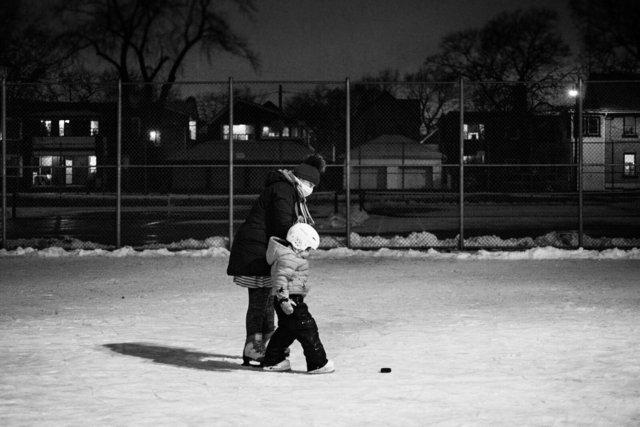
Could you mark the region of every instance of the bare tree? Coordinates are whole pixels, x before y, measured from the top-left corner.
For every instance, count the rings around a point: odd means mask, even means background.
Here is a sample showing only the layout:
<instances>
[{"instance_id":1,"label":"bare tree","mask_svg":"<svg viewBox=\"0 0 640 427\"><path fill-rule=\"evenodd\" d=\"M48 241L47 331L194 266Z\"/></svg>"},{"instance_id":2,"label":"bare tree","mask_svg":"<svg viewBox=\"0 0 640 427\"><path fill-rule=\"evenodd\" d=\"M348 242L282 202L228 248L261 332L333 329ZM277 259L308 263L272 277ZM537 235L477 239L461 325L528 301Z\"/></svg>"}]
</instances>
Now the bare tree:
<instances>
[{"instance_id":1,"label":"bare tree","mask_svg":"<svg viewBox=\"0 0 640 427\"><path fill-rule=\"evenodd\" d=\"M195 96L198 109L199 118L205 122L209 123L213 121L216 116L229 106L229 98L226 87L222 87L219 92L211 92L201 93ZM236 86L233 90L233 99L236 101L240 100L255 103L264 103L264 97L257 94L253 93L250 86Z\"/></svg>"},{"instance_id":2,"label":"bare tree","mask_svg":"<svg viewBox=\"0 0 640 427\"><path fill-rule=\"evenodd\" d=\"M481 28L462 31L444 37L440 44L438 53L427 58L424 65L438 67L449 78L453 79L461 76L472 81L479 82L476 101L477 107L503 110L521 108L534 111L546 102L548 90L571 71L568 64L570 48L563 40L558 30L556 13L549 9L532 9L501 13ZM496 84L493 82L517 82L517 85Z\"/></svg>"},{"instance_id":3,"label":"bare tree","mask_svg":"<svg viewBox=\"0 0 640 427\"><path fill-rule=\"evenodd\" d=\"M397 98L414 99L419 101L421 118L425 136L437 129L437 123L444 111L446 106L455 96L454 85L446 80L451 78L439 66L432 64L426 64L414 73L406 73L402 78L398 70L388 69L382 70L376 76L366 75L361 80L361 84L354 89L365 87L360 92L355 94L354 98L359 101L365 101L381 92L388 92Z\"/></svg>"},{"instance_id":4,"label":"bare tree","mask_svg":"<svg viewBox=\"0 0 640 427\"><path fill-rule=\"evenodd\" d=\"M210 62L216 53L225 52L247 59L254 67L258 67L258 56L250 49L247 40L234 31L223 8L225 4L235 6L243 13L251 17L255 11L252 0L160 0L68 0L61 10L70 29L66 34L67 39L77 45L79 50L91 50L99 59L116 70L123 84L139 81L144 82L144 101L149 102L153 97L153 83L162 83L156 102L163 103L168 99L172 87L183 68L187 57L197 52Z\"/></svg>"},{"instance_id":5,"label":"bare tree","mask_svg":"<svg viewBox=\"0 0 640 427\"><path fill-rule=\"evenodd\" d=\"M80 65L76 65L59 73L56 80L56 84L47 85L51 94L51 98L65 102L103 102L114 101L118 97L117 75L112 71L97 72L86 68Z\"/></svg>"},{"instance_id":6,"label":"bare tree","mask_svg":"<svg viewBox=\"0 0 640 427\"><path fill-rule=\"evenodd\" d=\"M455 104L457 100L455 87L453 83L447 80L447 77L440 67L430 64L426 64L415 73L409 73L405 75L405 80L408 84L407 89L410 97L420 101L422 123L424 127L425 135L428 135L437 129L438 122L442 115L447 112L448 106Z\"/></svg>"},{"instance_id":7,"label":"bare tree","mask_svg":"<svg viewBox=\"0 0 640 427\"><path fill-rule=\"evenodd\" d=\"M640 72L640 27L638 23L640 16L640 3L635 0L571 0L569 3L575 23L581 35L582 43L582 56L585 70L588 74L595 72L603 73L622 72Z\"/></svg>"},{"instance_id":8,"label":"bare tree","mask_svg":"<svg viewBox=\"0 0 640 427\"><path fill-rule=\"evenodd\" d=\"M339 155L344 153L344 146L337 141L344 141L344 134L346 111L346 95L344 89L336 87L332 88L327 86L319 85L312 90L299 93L293 96L286 101L284 108L285 113L302 121L313 130L314 139L311 144L326 158L332 158L335 152Z\"/></svg>"},{"instance_id":9,"label":"bare tree","mask_svg":"<svg viewBox=\"0 0 640 427\"><path fill-rule=\"evenodd\" d=\"M37 96L41 99L46 92L42 83L51 80L62 70L69 65L72 57L71 53L56 35L56 30L52 26L52 17L46 8L36 8L33 2L22 0L3 0L0 4L0 25L2 32L0 39L0 68L4 77L9 83L8 97L22 97Z\"/></svg>"}]
</instances>

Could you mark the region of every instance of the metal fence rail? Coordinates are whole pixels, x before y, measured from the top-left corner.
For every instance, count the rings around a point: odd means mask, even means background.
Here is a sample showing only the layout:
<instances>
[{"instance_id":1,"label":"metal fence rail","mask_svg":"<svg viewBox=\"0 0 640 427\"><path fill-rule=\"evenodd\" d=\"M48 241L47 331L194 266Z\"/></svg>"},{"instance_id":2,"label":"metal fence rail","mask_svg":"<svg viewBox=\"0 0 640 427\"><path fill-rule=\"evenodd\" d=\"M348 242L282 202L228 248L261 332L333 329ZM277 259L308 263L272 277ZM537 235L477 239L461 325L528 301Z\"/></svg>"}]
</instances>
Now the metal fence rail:
<instances>
[{"instance_id":1,"label":"metal fence rail","mask_svg":"<svg viewBox=\"0 0 640 427\"><path fill-rule=\"evenodd\" d=\"M42 101L33 97L34 87L21 97L20 86L2 81L2 248L63 246L75 248L118 247L185 249L229 245L239 224L245 219L270 170L294 168L309 152L320 152L329 165L309 204L324 247L375 248L505 249L541 246L600 248L640 246L640 183L635 162L640 146L636 123L640 126L640 111L614 115L589 103L589 91L615 82L555 82L548 84L477 82L321 82L229 82L177 83L173 100L159 102L156 87L116 84L97 102ZM578 90L576 99L565 95L568 87Z\"/></svg>"}]
</instances>

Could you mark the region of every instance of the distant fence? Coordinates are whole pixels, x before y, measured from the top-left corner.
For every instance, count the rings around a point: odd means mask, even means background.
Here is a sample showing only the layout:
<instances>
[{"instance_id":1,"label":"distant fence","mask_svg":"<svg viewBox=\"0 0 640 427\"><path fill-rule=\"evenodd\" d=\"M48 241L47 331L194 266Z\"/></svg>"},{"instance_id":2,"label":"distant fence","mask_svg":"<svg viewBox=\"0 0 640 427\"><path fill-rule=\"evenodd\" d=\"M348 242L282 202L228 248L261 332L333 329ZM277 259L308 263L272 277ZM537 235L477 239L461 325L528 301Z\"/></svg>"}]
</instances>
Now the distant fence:
<instances>
[{"instance_id":1,"label":"distant fence","mask_svg":"<svg viewBox=\"0 0 640 427\"><path fill-rule=\"evenodd\" d=\"M640 153L640 109L614 113L589 101L589 90L616 93L620 83L575 81L546 83L444 82L401 83L395 82L237 82L175 83L167 99L162 98L161 85L120 84L94 90L98 97L71 102L59 100L71 89L54 86L2 83L2 248L62 246L68 248L166 247L176 249L228 246L272 170L292 168L311 152L319 152L327 159L328 168L308 203L321 237L321 247L441 249L447 250L528 248L539 246L601 248L640 246L640 181L635 160ZM577 91L577 97L566 95L569 88ZM627 82L628 92L639 82Z\"/></svg>"}]
</instances>

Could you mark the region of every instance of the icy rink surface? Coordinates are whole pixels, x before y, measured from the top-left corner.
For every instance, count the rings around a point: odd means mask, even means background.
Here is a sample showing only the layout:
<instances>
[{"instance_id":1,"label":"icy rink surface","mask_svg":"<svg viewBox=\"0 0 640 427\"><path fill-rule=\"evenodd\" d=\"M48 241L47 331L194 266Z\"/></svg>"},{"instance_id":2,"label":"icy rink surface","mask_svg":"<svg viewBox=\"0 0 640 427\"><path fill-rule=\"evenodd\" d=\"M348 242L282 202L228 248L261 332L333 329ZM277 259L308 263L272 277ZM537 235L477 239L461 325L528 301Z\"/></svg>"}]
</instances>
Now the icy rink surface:
<instances>
[{"instance_id":1,"label":"icy rink surface","mask_svg":"<svg viewBox=\"0 0 640 427\"><path fill-rule=\"evenodd\" d=\"M479 259L459 257L381 256L323 256L320 252L312 258L311 291L307 299L329 357L335 361L336 374L307 376L301 348L296 342L292 347L293 373L269 373L240 367L247 294L225 275L227 256L0 256L0 425L7 426L326 426L640 426L640 261L636 259ZM392 373L379 373L381 367L392 367Z\"/></svg>"}]
</instances>

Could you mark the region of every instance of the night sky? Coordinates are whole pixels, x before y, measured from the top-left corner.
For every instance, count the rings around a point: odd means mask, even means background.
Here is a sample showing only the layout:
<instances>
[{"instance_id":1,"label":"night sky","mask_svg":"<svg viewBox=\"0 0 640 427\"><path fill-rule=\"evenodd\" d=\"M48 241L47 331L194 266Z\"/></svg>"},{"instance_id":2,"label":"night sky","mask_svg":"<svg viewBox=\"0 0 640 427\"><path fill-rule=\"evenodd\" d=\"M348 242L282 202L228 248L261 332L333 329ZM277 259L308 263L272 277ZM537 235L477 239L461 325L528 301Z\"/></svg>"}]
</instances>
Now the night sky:
<instances>
[{"instance_id":1,"label":"night sky","mask_svg":"<svg viewBox=\"0 0 640 427\"><path fill-rule=\"evenodd\" d=\"M248 38L251 46L260 56L262 66L259 72L254 72L247 62L224 54L216 54L211 65L192 56L183 76L184 80L225 80L232 76L235 80L343 80L346 76L356 80L366 74L373 75L387 68L398 69L402 73L415 71L429 54L435 53L440 39L445 35L464 29L479 28L500 12L519 8L544 7L557 11L568 43L574 44L575 35L565 0L255 0L258 11L253 21L243 18L231 18L236 31Z\"/></svg>"}]
</instances>

